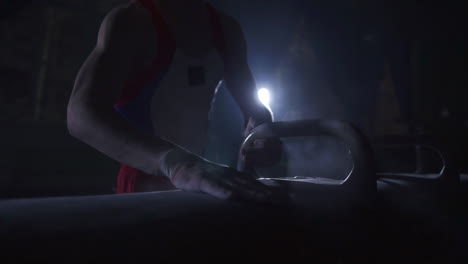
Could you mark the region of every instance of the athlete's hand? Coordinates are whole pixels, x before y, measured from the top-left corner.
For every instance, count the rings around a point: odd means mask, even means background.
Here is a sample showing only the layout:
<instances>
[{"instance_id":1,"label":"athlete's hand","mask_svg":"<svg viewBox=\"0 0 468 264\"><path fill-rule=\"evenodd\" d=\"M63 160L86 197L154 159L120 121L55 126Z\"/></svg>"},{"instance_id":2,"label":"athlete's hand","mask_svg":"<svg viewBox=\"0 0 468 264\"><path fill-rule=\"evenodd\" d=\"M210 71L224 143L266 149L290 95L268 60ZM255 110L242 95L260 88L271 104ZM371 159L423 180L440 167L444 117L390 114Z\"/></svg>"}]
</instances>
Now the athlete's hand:
<instances>
[{"instance_id":1,"label":"athlete's hand","mask_svg":"<svg viewBox=\"0 0 468 264\"><path fill-rule=\"evenodd\" d=\"M269 167L277 163L281 160L282 154L282 141L278 138L273 138L263 138L257 139L248 145L243 145L240 151L240 159L242 159L243 163L254 167L260 168L265 167ZM245 130L244 131L244 137L248 137L255 128L262 123L257 121L253 118L250 118Z\"/></svg>"},{"instance_id":2,"label":"athlete's hand","mask_svg":"<svg viewBox=\"0 0 468 264\"><path fill-rule=\"evenodd\" d=\"M264 139L256 139L252 144L248 145L244 145L241 150L241 158L244 163L252 165L257 168L268 167L272 166L280 161L282 156L282 143L280 139L276 138L266 138Z\"/></svg>"},{"instance_id":3,"label":"athlete's hand","mask_svg":"<svg viewBox=\"0 0 468 264\"><path fill-rule=\"evenodd\" d=\"M259 202L269 202L273 193L270 188L255 179L250 175L239 172L229 167L213 163L180 149L175 149L167 153L162 160L161 165L161 170L171 181L174 186L180 190L205 193L221 199L235 199Z\"/></svg>"}]
</instances>

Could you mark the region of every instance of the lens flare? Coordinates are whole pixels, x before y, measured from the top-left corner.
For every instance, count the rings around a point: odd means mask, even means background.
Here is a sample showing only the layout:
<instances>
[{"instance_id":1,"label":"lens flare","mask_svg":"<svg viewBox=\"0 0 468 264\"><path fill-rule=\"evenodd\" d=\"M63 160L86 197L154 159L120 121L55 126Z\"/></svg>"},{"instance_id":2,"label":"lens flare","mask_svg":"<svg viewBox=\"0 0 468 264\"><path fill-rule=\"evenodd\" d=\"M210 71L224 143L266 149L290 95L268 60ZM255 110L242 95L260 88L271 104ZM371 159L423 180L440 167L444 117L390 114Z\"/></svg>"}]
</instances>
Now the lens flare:
<instances>
[{"instance_id":1,"label":"lens flare","mask_svg":"<svg viewBox=\"0 0 468 264\"><path fill-rule=\"evenodd\" d=\"M269 90L265 88L262 88L258 90L258 97L261 103L265 105L266 107L270 108L270 99L271 99Z\"/></svg>"}]
</instances>

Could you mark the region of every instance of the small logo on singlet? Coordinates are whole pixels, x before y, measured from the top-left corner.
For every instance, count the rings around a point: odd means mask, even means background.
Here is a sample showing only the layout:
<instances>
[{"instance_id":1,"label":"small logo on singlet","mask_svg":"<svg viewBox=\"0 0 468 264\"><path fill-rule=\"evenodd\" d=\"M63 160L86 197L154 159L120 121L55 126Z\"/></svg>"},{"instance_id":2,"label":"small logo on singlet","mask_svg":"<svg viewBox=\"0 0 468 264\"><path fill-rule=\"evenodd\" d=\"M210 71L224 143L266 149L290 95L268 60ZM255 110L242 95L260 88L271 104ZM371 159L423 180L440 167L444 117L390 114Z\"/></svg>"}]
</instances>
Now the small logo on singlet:
<instances>
[{"instance_id":1,"label":"small logo on singlet","mask_svg":"<svg viewBox=\"0 0 468 264\"><path fill-rule=\"evenodd\" d=\"M204 85L206 80L205 79L205 70L203 66L189 66L188 69L188 85L191 86L195 86Z\"/></svg>"}]
</instances>

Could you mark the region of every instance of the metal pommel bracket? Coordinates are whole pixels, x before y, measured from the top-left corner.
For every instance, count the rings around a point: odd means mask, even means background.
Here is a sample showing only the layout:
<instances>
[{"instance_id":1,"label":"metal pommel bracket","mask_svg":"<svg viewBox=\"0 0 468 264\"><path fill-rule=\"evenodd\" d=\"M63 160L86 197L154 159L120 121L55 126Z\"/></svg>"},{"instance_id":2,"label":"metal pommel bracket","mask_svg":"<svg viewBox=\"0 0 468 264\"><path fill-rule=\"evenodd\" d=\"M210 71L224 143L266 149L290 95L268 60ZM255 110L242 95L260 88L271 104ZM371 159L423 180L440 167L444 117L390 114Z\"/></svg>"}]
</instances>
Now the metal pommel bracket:
<instances>
[{"instance_id":1,"label":"metal pommel bracket","mask_svg":"<svg viewBox=\"0 0 468 264\"><path fill-rule=\"evenodd\" d=\"M353 166L347 177L343 180L320 181L305 177L265 178L258 179L278 182L288 185L293 192L306 192L312 195L311 192L321 192L322 190L336 192L341 196L357 197L369 197L369 194L376 194L376 172L372 149L368 140L362 132L353 125L348 122L337 120L327 120L315 119L313 120L308 120L290 121L267 123L255 128L249 136L244 141L243 146L252 144L256 139L275 138L308 137L312 137L327 136L335 138L346 144L353 162ZM251 172L256 170L255 166L251 164L246 164L239 158L238 170L246 172Z\"/></svg>"}]
</instances>

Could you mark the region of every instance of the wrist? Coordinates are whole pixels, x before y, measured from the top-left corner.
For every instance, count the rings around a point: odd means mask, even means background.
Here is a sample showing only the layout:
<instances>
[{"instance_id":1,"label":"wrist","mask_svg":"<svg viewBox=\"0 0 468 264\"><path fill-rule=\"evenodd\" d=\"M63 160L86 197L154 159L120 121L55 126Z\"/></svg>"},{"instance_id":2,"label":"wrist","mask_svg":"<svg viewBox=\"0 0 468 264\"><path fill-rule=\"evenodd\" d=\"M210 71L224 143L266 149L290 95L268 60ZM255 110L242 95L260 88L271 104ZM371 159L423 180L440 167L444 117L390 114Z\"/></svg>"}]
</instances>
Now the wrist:
<instances>
[{"instance_id":1,"label":"wrist","mask_svg":"<svg viewBox=\"0 0 468 264\"><path fill-rule=\"evenodd\" d=\"M163 153L160 158L159 167L159 172L167 178L171 179L176 169L183 164L187 164L190 163L196 159L195 155L184 149L179 147L175 147Z\"/></svg>"}]
</instances>

